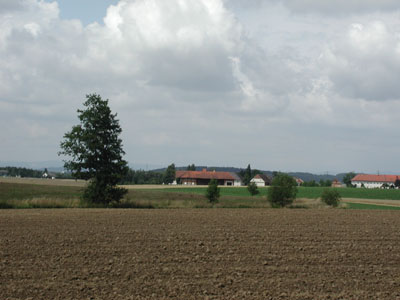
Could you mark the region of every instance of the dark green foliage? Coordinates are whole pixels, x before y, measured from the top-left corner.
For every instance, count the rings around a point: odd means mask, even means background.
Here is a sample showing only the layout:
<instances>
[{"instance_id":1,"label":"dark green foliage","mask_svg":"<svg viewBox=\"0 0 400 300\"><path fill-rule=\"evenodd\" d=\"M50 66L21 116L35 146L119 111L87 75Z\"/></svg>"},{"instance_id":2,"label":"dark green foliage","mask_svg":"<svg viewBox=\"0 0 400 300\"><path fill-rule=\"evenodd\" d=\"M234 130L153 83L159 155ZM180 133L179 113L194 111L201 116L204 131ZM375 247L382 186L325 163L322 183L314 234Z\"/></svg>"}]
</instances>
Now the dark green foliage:
<instances>
[{"instance_id":1,"label":"dark green foliage","mask_svg":"<svg viewBox=\"0 0 400 300\"><path fill-rule=\"evenodd\" d=\"M259 194L259 191L257 186L254 182L250 182L247 187L247 188L249 192L252 196Z\"/></svg>"},{"instance_id":2,"label":"dark green foliage","mask_svg":"<svg viewBox=\"0 0 400 300\"><path fill-rule=\"evenodd\" d=\"M6 171L6 176L13 177L18 177L18 176L22 177L37 178L41 178L43 173L42 171L24 168L14 167L8 167L10 166L2 168L0 169Z\"/></svg>"},{"instance_id":3,"label":"dark green foliage","mask_svg":"<svg viewBox=\"0 0 400 300\"><path fill-rule=\"evenodd\" d=\"M0 209L11 209L15 208L15 206L11 204L6 202L7 201L0 201Z\"/></svg>"},{"instance_id":4,"label":"dark green foliage","mask_svg":"<svg viewBox=\"0 0 400 300\"><path fill-rule=\"evenodd\" d=\"M345 183L347 187L353 187L352 182L351 184L351 179L355 177L357 175L353 172L348 172L350 173L346 173L346 174L343 178L343 183Z\"/></svg>"},{"instance_id":5,"label":"dark green foliage","mask_svg":"<svg viewBox=\"0 0 400 300\"><path fill-rule=\"evenodd\" d=\"M243 183L244 185L248 185L253 177L258 174L262 174L262 172L261 171L256 169L252 170L250 164L249 164L246 169L243 169L238 172L238 175L243 179Z\"/></svg>"},{"instance_id":6,"label":"dark green foliage","mask_svg":"<svg viewBox=\"0 0 400 300\"><path fill-rule=\"evenodd\" d=\"M98 94L86 95L87 100L84 104L85 110L78 110L78 116L81 124L72 127L72 130L64 135L64 139L61 143L61 150L58 155L63 155L71 157L71 160L64 161L64 167L71 172L73 177L91 181L83 196L85 200L90 203L107 204L113 201L118 203L127 190L115 187L125 175L128 170L127 162L121 158L125 153L122 148L122 141L119 137L122 131L120 127L119 122L116 118L116 114L112 114L108 104L108 100L103 100Z\"/></svg>"},{"instance_id":7,"label":"dark green foliage","mask_svg":"<svg viewBox=\"0 0 400 300\"><path fill-rule=\"evenodd\" d=\"M252 179L251 174L252 176L251 171L251 169L250 164L249 164L246 169L245 172L243 180L244 185L248 185L251 179Z\"/></svg>"},{"instance_id":8,"label":"dark green foliage","mask_svg":"<svg viewBox=\"0 0 400 300\"><path fill-rule=\"evenodd\" d=\"M396 206L379 205L371 204L353 203L346 203L346 207L349 209L357 209L376 210L400 210L400 207Z\"/></svg>"},{"instance_id":9,"label":"dark green foliage","mask_svg":"<svg viewBox=\"0 0 400 300\"><path fill-rule=\"evenodd\" d=\"M399 188L400 186L400 179L397 178L394 184L395 187Z\"/></svg>"},{"instance_id":10,"label":"dark green foliage","mask_svg":"<svg viewBox=\"0 0 400 300\"><path fill-rule=\"evenodd\" d=\"M188 165L187 170L188 171L196 171L196 167L193 163L192 165Z\"/></svg>"},{"instance_id":11,"label":"dark green foliage","mask_svg":"<svg viewBox=\"0 0 400 300\"><path fill-rule=\"evenodd\" d=\"M152 171L136 170L129 169L125 176L124 176L120 182L120 184L162 184L164 181L164 174L161 172Z\"/></svg>"},{"instance_id":12,"label":"dark green foliage","mask_svg":"<svg viewBox=\"0 0 400 300\"><path fill-rule=\"evenodd\" d=\"M218 186L218 181L214 179L212 179L208 185L208 187L206 191L206 196L210 203L214 203L218 202L218 198L220 197L220 189Z\"/></svg>"},{"instance_id":13,"label":"dark green foliage","mask_svg":"<svg viewBox=\"0 0 400 300\"><path fill-rule=\"evenodd\" d=\"M83 194L83 199L90 203L96 203L104 205L112 204L110 203L114 202L119 202L124 196L127 192L127 189L118 187L115 185L111 185L104 182L100 182L96 179L91 180ZM91 199L101 199L101 201L94 201Z\"/></svg>"},{"instance_id":14,"label":"dark green foliage","mask_svg":"<svg viewBox=\"0 0 400 300\"><path fill-rule=\"evenodd\" d=\"M301 184L301 186L306 187L330 187L332 185L332 181L328 179L326 180L321 179L319 182L319 183L314 180L306 181Z\"/></svg>"},{"instance_id":15,"label":"dark green foliage","mask_svg":"<svg viewBox=\"0 0 400 300\"><path fill-rule=\"evenodd\" d=\"M330 206L336 207L339 205L341 198L340 193L335 189L333 189L325 188L322 193L321 196L321 200L325 203Z\"/></svg>"},{"instance_id":16,"label":"dark green foliage","mask_svg":"<svg viewBox=\"0 0 400 300\"><path fill-rule=\"evenodd\" d=\"M173 183L174 179L175 181L176 171L175 165L173 162L172 164L168 166L165 172L164 179L164 183L169 184Z\"/></svg>"},{"instance_id":17,"label":"dark green foliage","mask_svg":"<svg viewBox=\"0 0 400 300\"><path fill-rule=\"evenodd\" d=\"M319 187L319 184L314 180L310 180L312 181L306 181L302 183L302 186L307 187Z\"/></svg>"},{"instance_id":18,"label":"dark green foliage","mask_svg":"<svg viewBox=\"0 0 400 300\"><path fill-rule=\"evenodd\" d=\"M292 203L296 197L297 191L297 184L294 178L284 173L280 173L276 175L272 181L271 187L268 190L268 200L273 207L283 207L288 205Z\"/></svg>"},{"instance_id":19,"label":"dark green foliage","mask_svg":"<svg viewBox=\"0 0 400 300\"><path fill-rule=\"evenodd\" d=\"M321 179L319 183L320 186L323 187L331 187L332 183L332 181L328 179L326 180Z\"/></svg>"}]
</instances>

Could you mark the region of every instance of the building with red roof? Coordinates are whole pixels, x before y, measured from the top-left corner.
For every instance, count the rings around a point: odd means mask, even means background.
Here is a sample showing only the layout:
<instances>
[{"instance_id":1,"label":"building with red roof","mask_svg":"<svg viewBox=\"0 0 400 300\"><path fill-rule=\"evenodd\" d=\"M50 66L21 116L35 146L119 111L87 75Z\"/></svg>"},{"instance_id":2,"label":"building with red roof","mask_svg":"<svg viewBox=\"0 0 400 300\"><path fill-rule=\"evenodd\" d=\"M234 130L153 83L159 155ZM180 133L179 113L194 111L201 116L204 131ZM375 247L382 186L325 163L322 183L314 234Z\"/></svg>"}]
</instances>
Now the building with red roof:
<instances>
[{"instance_id":1,"label":"building with red roof","mask_svg":"<svg viewBox=\"0 0 400 300\"><path fill-rule=\"evenodd\" d=\"M357 187L374 188L391 187L395 187L395 184L396 180L400 180L400 176L396 175L379 175L361 174L357 174L351 181L351 183Z\"/></svg>"},{"instance_id":2,"label":"building with red roof","mask_svg":"<svg viewBox=\"0 0 400 300\"><path fill-rule=\"evenodd\" d=\"M176 171L176 183L184 185L208 185L212 179L216 179L219 185L230 186L240 186L241 182L240 178L234 173L230 172L226 172L208 171L205 168L201 171Z\"/></svg>"}]
</instances>

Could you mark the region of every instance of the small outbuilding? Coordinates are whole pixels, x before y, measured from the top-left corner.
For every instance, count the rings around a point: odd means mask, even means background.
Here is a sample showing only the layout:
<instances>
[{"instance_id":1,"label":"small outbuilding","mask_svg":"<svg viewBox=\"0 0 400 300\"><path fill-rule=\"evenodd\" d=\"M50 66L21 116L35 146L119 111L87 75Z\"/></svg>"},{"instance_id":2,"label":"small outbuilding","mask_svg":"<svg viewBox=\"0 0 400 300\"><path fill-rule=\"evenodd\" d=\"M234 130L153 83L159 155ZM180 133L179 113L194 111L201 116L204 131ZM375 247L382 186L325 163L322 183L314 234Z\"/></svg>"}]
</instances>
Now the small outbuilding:
<instances>
[{"instance_id":1,"label":"small outbuilding","mask_svg":"<svg viewBox=\"0 0 400 300\"><path fill-rule=\"evenodd\" d=\"M271 184L272 179L268 176L264 174L256 174L253 179L250 180L251 183L254 183L259 187L272 185Z\"/></svg>"},{"instance_id":2,"label":"small outbuilding","mask_svg":"<svg viewBox=\"0 0 400 300\"><path fill-rule=\"evenodd\" d=\"M339 188L344 186L343 185L338 179L334 179L332 182L331 187L335 188Z\"/></svg>"}]
</instances>

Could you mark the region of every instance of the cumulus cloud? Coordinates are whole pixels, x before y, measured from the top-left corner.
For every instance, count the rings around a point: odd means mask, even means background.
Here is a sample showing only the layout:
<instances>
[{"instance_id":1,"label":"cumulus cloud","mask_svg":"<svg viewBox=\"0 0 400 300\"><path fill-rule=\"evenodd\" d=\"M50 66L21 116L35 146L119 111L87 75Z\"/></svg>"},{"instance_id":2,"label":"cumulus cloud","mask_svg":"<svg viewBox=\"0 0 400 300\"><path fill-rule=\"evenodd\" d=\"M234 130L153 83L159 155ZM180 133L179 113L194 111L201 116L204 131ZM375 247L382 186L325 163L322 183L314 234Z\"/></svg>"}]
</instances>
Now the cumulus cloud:
<instances>
[{"instance_id":1,"label":"cumulus cloud","mask_svg":"<svg viewBox=\"0 0 400 300\"><path fill-rule=\"evenodd\" d=\"M120 1L118 5L110 7L104 20L105 26L94 24L88 27L87 33L89 38L88 58L93 60L95 64L101 63L114 73L118 75L124 74L149 85L178 87L182 89L231 89L233 82L229 57L241 52L241 27L219 1L173 1L169 2L152 0L150 1Z\"/></svg>"},{"instance_id":2,"label":"cumulus cloud","mask_svg":"<svg viewBox=\"0 0 400 300\"><path fill-rule=\"evenodd\" d=\"M335 89L338 93L351 98L359 98L369 100L387 100L400 98L400 92L398 88L398 83L400 79L400 37L399 32L389 28L382 22L375 22L366 24L352 24L345 35L328 48L321 57L322 66L325 68L329 77L335 85Z\"/></svg>"},{"instance_id":3,"label":"cumulus cloud","mask_svg":"<svg viewBox=\"0 0 400 300\"><path fill-rule=\"evenodd\" d=\"M112 109L117 112L122 124L124 145L130 162L164 164L174 161L179 164L247 165L250 156L256 157L252 163L260 168L283 169L282 163L293 169L305 169L319 153L313 145L324 142L324 130L346 131L345 138L335 137L343 152L351 150L352 131L375 130L373 122L379 122L379 129L390 133L400 108L395 83L398 79L398 32L391 21L375 22L359 17L328 21L322 16L310 18L307 14L292 15L290 11L301 11L301 4L313 11L324 12L331 4L314 1L292 1L176 0L121 0L104 12L104 23L93 23L85 26L78 20L62 20L57 3L34 0L0 1L0 124L13 130L0 132L0 140L7 141L7 147L0 147L0 156L18 160L30 144L30 157L39 158L44 155L55 157L63 134L76 122L76 109L80 107L86 93L96 92L109 99ZM380 8L373 7L373 1L362 4L369 9L389 9L396 2L382 1ZM333 142L321 148L320 161L332 153ZM290 157L293 142L300 146L295 153L302 153L309 158ZM348 11L367 11L357 7L355 1L349 1ZM242 144L252 145L253 155ZM360 146L367 147L369 142L364 140ZM388 100L382 103L367 100Z\"/></svg>"}]
</instances>

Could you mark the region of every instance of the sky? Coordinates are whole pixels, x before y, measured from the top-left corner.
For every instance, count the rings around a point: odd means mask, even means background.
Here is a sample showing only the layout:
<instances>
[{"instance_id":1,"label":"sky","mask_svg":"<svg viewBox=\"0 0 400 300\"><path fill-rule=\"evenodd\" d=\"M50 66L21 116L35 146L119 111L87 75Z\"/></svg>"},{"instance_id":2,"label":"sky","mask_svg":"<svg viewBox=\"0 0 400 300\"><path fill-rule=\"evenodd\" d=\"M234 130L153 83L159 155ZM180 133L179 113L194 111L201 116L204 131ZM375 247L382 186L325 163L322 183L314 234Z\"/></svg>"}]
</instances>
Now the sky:
<instances>
[{"instance_id":1,"label":"sky","mask_svg":"<svg viewBox=\"0 0 400 300\"><path fill-rule=\"evenodd\" d=\"M189 165L251 167L266 170L297 171L333 174L350 171L370 173L400 173L398 121L400 113L400 0L343 0L331 1L309 0L124 0L58 0L0 0L0 127L0 162L25 162L61 161L57 154L63 135L78 123L77 110L81 108L87 94L96 93L109 100L110 107L120 121L125 159L132 165L165 166L174 163L179 166Z\"/></svg>"}]
</instances>

